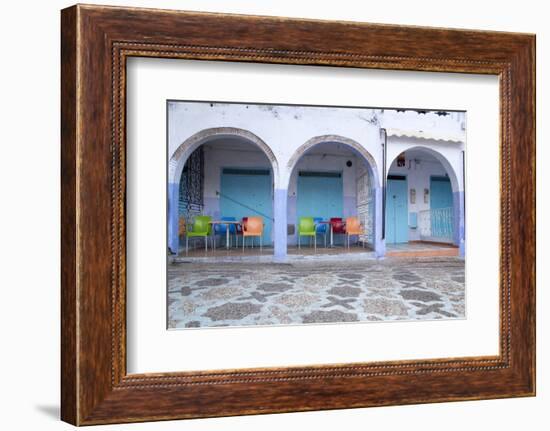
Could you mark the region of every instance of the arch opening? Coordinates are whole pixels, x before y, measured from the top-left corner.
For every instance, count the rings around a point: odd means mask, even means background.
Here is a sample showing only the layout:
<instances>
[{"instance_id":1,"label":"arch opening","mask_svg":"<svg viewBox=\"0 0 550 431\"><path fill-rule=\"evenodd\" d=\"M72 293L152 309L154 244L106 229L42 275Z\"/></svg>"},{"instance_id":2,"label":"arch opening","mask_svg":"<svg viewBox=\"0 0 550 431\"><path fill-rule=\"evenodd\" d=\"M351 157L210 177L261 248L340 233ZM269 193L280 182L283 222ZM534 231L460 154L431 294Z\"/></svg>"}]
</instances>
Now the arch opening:
<instances>
[{"instance_id":1,"label":"arch opening","mask_svg":"<svg viewBox=\"0 0 550 431\"><path fill-rule=\"evenodd\" d=\"M423 146L414 146L407 149L392 160L386 174L384 230L385 241L388 246L389 255L392 255L391 248L399 249L404 244L416 246L421 243L444 247L450 247L455 250L441 252L459 256L462 252L458 249L464 242L464 190L457 172L458 166L454 165L441 153L431 148Z\"/></svg>"},{"instance_id":2,"label":"arch opening","mask_svg":"<svg viewBox=\"0 0 550 431\"><path fill-rule=\"evenodd\" d=\"M380 190L376 165L373 157L361 144L344 136L325 135L312 138L302 145L293 155L288 162L287 210L287 220L288 224L287 241L290 253L303 253L302 244L309 241L300 234L301 219L311 217L316 219L317 239L323 251L326 243L327 252L333 252L347 244L348 238L332 219L340 219L344 222L349 218L356 217L362 225L362 234L350 236L350 248L359 244L359 250L372 251L376 249L377 228L376 224L377 194Z\"/></svg>"},{"instance_id":3,"label":"arch opening","mask_svg":"<svg viewBox=\"0 0 550 431\"><path fill-rule=\"evenodd\" d=\"M203 130L184 141L174 152L170 160L168 170L169 183L168 196L168 243L170 252L175 254L188 253L188 243L183 241L183 231L190 231L197 216L206 216L210 218L210 223L220 221L234 221L240 223L235 225L219 223L211 224L209 244L193 241L190 248L203 251L209 246L212 253L233 249L243 241L242 228L243 218L256 217L261 218L263 227L260 235L246 238L247 247L262 245L262 253L269 253L273 242L273 192L278 173L278 166L274 154L264 141L249 131L235 128L218 128Z\"/></svg>"}]
</instances>

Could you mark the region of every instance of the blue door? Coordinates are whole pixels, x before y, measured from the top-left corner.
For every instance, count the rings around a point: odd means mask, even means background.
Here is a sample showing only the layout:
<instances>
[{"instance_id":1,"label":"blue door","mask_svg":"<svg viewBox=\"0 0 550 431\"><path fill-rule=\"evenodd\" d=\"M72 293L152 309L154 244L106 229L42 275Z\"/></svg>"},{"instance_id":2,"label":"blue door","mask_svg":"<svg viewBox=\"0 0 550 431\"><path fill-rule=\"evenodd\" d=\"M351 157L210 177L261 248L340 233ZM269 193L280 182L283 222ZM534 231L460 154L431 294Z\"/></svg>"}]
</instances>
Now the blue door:
<instances>
[{"instance_id":1,"label":"blue door","mask_svg":"<svg viewBox=\"0 0 550 431\"><path fill-rule=\"evenodd\" d=\"M437 239L448 240L452 240L452 230L453 222L452 218L453 208L453 195L450 181L448 177L438 177L434 176L430 178L430 204L431 236Z\"/></svg>"},{"instance_id":2,"label":"blue door","mask_svg":"<svg viewBox=\"0 0 550 431\"><path fill-rule=\"evenodd\" d=\"M386 222L385 220L386 243L391 244L408 242L408 218L407 181L405 176L390 176L387 181L386 196Z\"/></svg>"},{"instance_id":3,"label":"blue door","mask_svg":"<svg viewBox=\"0 0 550 431\"><path fill-rule=\"evenodd\" d=\"M221 182L220 211L222 217L235 217L238 221L244 217L248 217L259 216L263 218L264 224L264 232L262 237L263 245L271 245L272 241L271 237L272 225L272 182L270 170L266 169L242 169L226 168L222 170ZM248 239L246 244L249 244L252 240ZM257 238L255 244L260 244Z\"/></svg>"},{"instance_id":4,"label":"blue door","mask_svg":"<svg viewBox=\"0 0 550 431\"><path fill-rule=\"evenodd\" d=\"M300 217L320 217L327 221L332 217L343 217L343 187L342 174L334 172L311 172L303 171L298 173L297 192L297 225Z\"/></svg>"}]
</instances>

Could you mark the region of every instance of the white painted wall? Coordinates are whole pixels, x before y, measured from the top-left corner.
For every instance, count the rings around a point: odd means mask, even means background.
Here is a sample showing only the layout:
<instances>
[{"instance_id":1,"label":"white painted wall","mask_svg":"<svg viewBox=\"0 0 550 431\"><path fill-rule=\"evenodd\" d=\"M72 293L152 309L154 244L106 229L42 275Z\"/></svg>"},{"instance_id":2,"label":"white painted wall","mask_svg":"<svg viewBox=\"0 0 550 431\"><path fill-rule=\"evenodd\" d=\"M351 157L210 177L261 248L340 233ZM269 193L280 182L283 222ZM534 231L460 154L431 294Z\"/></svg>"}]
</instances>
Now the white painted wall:
<instances>
[{"instance_id":1,"label":"white painted wall","mask_svg":"<svg viewBox=\"0 0 550 431\"><path fill-rule=\"evenodd\" d=\"M449 174L454 192L464 190L463 183L463 163L462 152L466 146L464 142L447 142L428 139L423 139L404 137L400 137L388 136L387 166L388 172L397 156L402 153L417 147L427 148L433 151L433 155L442 163Z\"/></svg>"},{"instance_id":2,"label":"white painted wall","mask_svg":"<svg viewBox=\"0 0 550 431\"><path fill-rule=\"evenodd\" d=\"M395 133L401 132L414 131L423 136L447 140L452 139L458 142L463 140L466 127L466 120L464 112L448 112L448 115L439 115L433 112L421 113L410 110L400 110L386 109L380 112L380 122L382 127L390 129L395 129Z\"/></svg>"},{"instance_id":3,"label":"white painted wall","mask_svg":"<svg viewBox=\"0 0 550 431\"><path fill-rule=\"evenodd\" d=\"M168 131L169 183L173 186L179 184L179 174L192 147L203 143L208 144L209 136L203 136L208 129L218 129L222 128L245 131L267 146L273 160L263 157L259 152L252 156L248 152L244 158L237 151L206 154L205 214L219 217L219 203L214 191L219 188L221 167L249 167L272 166L274 189L287 194L286 223L274 205L274 217L282 220L276 244L283 244L285 224L296 224L296 174L300 169L315 170L341 170L344 174L344 217L357 214L355 173L359 157L355 157L355 167L351 170L345 167L346 157L323 158L309 153L303 146L318 136L332 136L326 142L345 140L369 159L374 176L372 183L374 190L382 186L384 156L381 129L387 130L387 160L388 165L402 152L418 146L430 148L449 173L454 192L462 190L462 152L466 138L465 124L466 114L454 111L451 115L441 116L433 112L401 111L387 109L229 103L177 101L168 101ZM169 236L177 243L177 215L173 209L170 213ZM381 241L381 219L375 229ZM294 234L287 238L289 245L297 242ZM413 229L409 239L417 239L418 233ZM279 252L286 253L286 244ZM176 151L184 148L183 154ZM198 142L195 136L201 136Z\"/></svg>"},{"instance_id":4,"label":"white painted wall","mask_svg":"<svg viewBox=\"0 0 550 431\"><path fill-rule=\"evenodd\" d=\"M296 106L170 101L168 105L169 120L168 131L169 141L168 155L170 159L177 148L194 135L206 129L224 127L229 127L247 130L262 139L271 149L278 163L279 175L274 178L275 188L286 189L293 169L287 165L298 148L312 138L325 135L339 135L357 142L371 154L375 161L375 168L378 178L382 178L382 150L380 134L380 127L405 131L413 135L428 132L439 139L455 139L459 136L465 141L466 134L462 127L465 121L465 113L454 113L450 116L440 117L433 113L423 114L408 111L404 113L386 109L323 107L306 107ZM428 145L441 153L455 169L461 166L461 153L464 143L388 136L388 162L394 158L402 151L415 145Z\"/></svg>"}]
</instances>

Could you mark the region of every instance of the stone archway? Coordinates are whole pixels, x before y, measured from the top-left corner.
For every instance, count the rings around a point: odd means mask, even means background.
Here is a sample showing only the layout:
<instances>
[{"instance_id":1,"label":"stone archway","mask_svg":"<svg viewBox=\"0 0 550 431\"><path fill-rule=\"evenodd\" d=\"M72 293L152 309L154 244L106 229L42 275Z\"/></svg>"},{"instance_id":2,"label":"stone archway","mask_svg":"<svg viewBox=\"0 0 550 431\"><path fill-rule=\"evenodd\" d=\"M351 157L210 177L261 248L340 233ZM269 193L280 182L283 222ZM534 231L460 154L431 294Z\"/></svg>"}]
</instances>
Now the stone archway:
<instances>
[{"instance_id":1,"label":"stone archway","mask_svg":"<svg viewBox=\"0 0 550 431\"><path fill-rule=\"evenodd\" d=\"M208 128L196 133L179 145L170 158L168 165L168 221L168 248L174 253L178 253L179 249L179 238L178 234L179 216L178 212L179 192L179 184L183 169L187 160L192 153L202 145L210 141L226 137L238 137L258 147L263 152L270 162L273 173L273 180L276 185L279 180L279 169L277 160L271 148L259 137L250 131L243 129L231 127Z\"/></svg>"},{"instance_id":2,"label":"stone archway","mask_svg":"<svg viewBox=\"0 0 550 431\"><path fill-rule=\"evenodd\" d=\"M461 191L461 186L456 172L451 163L442 153L430 147L415 144L405 148L401 152L414 151L420 151L430 155L440 162L449 176L450 181L452 186L453 192ZM397 157L394 157L391 161L387 166L388 172L385 173L387 177L390 167L393 162Z\"/></svg>"},{"instance_id":3,"label":"stone archway","mask_svg":"<svg viewBox=\"0 0 550 431\"><path fill-rule=\"evenodd\" d=\"M278 162L271 148L259 137L253 133L244 129L232 127L220 127L218 128L211 128L200 131L188 138L175 150L170 159L168 169L168 178L169 182L177 182L187 159L193 151L206 142L214 139L226 137L239 137L257 146L262 150L269 160L272 166L275 181L277 181L279 174Z\"/></svg>"},{"instance_id":4,"label":"stone archway","mask_svg":"<svg viewBox=\"0 0 550 431\"><path fill-rule=\"evenodd\" d=\"M423 145L419 145L416 143L400 150L405 153L411 151L424 153L432 157L440 163L448 177L451 184L453 199L452 212L453 220L453 224L452 228L453 232L452 240L454 244L460 248L460 255L464 258L465 250L465 219L464 196L464 189L455 168L449 159L439 151L430 147ZM388 163L385 175L388 176L393 162L397 159L397 155Z\"/></svg>"},{"instance_id":5,"label":"stone archway","mask_svg":"<svg viewBox=\"0 0 550 431\"><path fill-rule=\"evenodd\" d=\"M360 144L356 141L339 135L324 135L311 138L299 147L290 158L287 164L286 186L290 180L290 176L296 165L302 156L315 146L322 143L340 143L350 148L360 155L364 160L373 178L373 183L375 187L379 187L380 185L379 177L376 162L373 156L367 151L365 147Z\"/></svg>"},{"instance_id":6,"label":"stone archway","mask_svg":"<svg viewBox=\"0 0 550 431\"><path fill-rule=\"evenodd\" d=\"M300 159L312 149L320 144L341 144L349 149L363 160L370 182L370 188L372 192L372 201L373 205L372 212L372 242L376 255L380 257L385 253L383 241L381 237L381 221L382 199L382 192L379 171L374 157L365 147L355 140L340 135L330 134L324 135L316 136L308 140L297 149L288 160L283 182L285 186L285 203L287 199L287 192L293 172L299 163Z\"/></svg>"}]
</instances>

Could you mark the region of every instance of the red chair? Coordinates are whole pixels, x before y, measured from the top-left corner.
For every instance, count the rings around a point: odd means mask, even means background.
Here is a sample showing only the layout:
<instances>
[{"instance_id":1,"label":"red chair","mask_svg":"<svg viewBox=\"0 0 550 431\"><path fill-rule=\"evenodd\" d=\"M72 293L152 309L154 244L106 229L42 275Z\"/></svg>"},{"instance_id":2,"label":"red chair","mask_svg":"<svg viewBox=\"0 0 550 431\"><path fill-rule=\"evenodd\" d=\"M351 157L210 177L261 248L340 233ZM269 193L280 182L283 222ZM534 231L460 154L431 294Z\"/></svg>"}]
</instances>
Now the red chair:
<instances>
[{"instance_id":1,"label":"red chair","mask_svg":"<svg viewBox=\"0 0 550 431\"><path fill-rule=\"evenodd\" d=\"M244 239L243 230L247 229L246 228L246 224L248 220L248 217L243 217L240 224L236 225L236 230L235 234L236 240L236 245L238 248L238 236L240 235L243 239L243 245L244 243Z\"/></svg>"},{"instance_id":2,"label":"red chair","mask_svg":"<svg viewBox=\"0 0 550 431\"><path fill-rule=\"evenodd\" d=\"M335 235L337 234L346 235L345 224L342 219L343 218L330 218L330 223L332 230L332 234Z\"/></svg>"},{"instance_id":3,"label":"red chair","mask_svg":"<svg viewBox=\"0 0 550 431\"><path fill-rule=\"evenodd\" d=\"M330 222L334 234L344 234L346 233L345 229L345 225L342 219L343 218L330 218Z\"/></svg>"}]
</instances>

